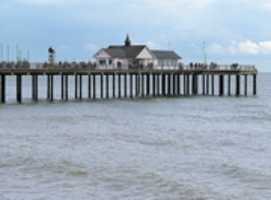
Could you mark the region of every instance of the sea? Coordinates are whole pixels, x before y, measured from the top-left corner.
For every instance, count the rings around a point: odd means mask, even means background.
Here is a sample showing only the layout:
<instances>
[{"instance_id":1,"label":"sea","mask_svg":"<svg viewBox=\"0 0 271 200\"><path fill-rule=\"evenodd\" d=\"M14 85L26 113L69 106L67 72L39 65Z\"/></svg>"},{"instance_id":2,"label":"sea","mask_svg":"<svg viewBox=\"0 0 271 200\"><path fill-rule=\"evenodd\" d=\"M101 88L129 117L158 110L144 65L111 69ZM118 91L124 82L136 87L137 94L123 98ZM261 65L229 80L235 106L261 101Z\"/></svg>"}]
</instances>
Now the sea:
<instances>
[{"instance_id":1,"label":"sea","mask_svg":"<svg viewBox=\"0 0 271 200\"><path fill-rule=\"evenodd\" d=\"M15 80L10 78L7 82L7 99L9 103L5 105L0 105L0 200L183 200L271 200L271 74L263 73L258 75L258 95L246 97L188 97L122 100L72 101L65 103L58 101L50 104L45 100L35 104L25 98L22 105L16 104L14 96L15 92ZM29 80L24 82L23 94L30 99L31 92ZM45 79L44 84L40 84L42 95L46 96ZM56 90L56 98L60 95Z\"/></svg>"}]
</instances>

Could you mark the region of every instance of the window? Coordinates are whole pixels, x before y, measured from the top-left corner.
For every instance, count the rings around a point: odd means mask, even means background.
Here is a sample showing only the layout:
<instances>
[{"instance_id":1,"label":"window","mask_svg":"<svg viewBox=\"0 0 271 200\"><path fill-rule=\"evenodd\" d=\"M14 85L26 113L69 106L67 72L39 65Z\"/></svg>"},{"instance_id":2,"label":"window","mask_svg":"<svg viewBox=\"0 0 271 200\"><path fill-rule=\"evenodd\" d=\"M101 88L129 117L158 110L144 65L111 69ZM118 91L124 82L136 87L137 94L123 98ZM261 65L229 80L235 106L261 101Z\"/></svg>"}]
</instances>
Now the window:
<instances>
[{"instance_id":1,"label":"window","mask_svg":"<svg viewBox=\"0 0 271 200\"><path fill-rule=\"evenodd\" d=\"M113 62L110 58L109 63L109 65L112 65Z\"/></svg>"},{"instance_id":2,"label":"window","mask_svg":"<svg viewBox=\"0 0 271 200\"><path fill-rule=\"evenodd\" d=\"M102 66L106 65L106 60L101 60L100 59L99 64Z\"/></svg>"}]
</instances>

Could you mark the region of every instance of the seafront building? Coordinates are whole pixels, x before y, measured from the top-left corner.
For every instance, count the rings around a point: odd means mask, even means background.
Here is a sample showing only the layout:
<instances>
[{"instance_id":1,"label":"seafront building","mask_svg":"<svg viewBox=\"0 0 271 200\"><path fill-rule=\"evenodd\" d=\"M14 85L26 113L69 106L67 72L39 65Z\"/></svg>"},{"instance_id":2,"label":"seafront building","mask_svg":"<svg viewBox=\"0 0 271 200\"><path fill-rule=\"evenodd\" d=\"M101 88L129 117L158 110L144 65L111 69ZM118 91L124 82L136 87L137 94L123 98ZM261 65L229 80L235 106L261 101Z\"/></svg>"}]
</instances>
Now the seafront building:
<instances>
[{"instance_id":1,"label":"seafront building","mask_svg":"<svg viewBox=\"0 0 271 200\"><path fill-rule=\"evenodd\" d=\"M147 45L133 45L128 35L127 36L124 45L111 45L107 48L100 49L94 56L96 61L97 68L102 69L161 69L179 69L181 65L181 57L177 53L173 51L161 50L154 50L150 49Z\"/></svg>"}]
</instances>

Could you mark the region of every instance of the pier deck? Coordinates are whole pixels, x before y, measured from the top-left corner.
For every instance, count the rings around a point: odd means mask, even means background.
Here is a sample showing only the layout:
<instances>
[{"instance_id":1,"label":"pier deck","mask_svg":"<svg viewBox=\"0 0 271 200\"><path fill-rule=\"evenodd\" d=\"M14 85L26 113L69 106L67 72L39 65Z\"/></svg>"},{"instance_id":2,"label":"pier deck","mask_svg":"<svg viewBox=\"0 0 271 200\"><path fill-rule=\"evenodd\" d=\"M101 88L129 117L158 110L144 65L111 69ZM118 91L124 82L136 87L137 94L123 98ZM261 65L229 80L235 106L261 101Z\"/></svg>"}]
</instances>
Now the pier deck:
<instances>
[{"instance_id":1,"label":"pier deck","mask_svg":"<svg viewBox=\"0 0 271 200\"><path fill-rule=\"evenodd\" d=\"M148 69L144 70L119 70L113 69L109 70L95 69L66 69L56 68L54 69L0 69L0 103L6 103L6 91L7 87L6 78L12 76L16 77L16 99L18 103L22 103L23 99L22 91L23 77L28 76L32 78L32 100L36 103L39 99L39 77L43 76L47 76L47 100L51 102L55 100L54 95L55 86L54 81L56 77L60 78L61 101L68 101L70 97L69 92L69 79L74 78L74 99L81 100L85 98L90 99L136 98L155 97L201 96L245 96L249 96L249 90L252 95L257 95L257 72L256 68L233 69L197 69L163 70ZM83 87L82 77L87 77L87 87ZM248 80L251 76L252 80L250 86ZM85 94L83 88L88 88Z\"/></svg>"}]
</instances>

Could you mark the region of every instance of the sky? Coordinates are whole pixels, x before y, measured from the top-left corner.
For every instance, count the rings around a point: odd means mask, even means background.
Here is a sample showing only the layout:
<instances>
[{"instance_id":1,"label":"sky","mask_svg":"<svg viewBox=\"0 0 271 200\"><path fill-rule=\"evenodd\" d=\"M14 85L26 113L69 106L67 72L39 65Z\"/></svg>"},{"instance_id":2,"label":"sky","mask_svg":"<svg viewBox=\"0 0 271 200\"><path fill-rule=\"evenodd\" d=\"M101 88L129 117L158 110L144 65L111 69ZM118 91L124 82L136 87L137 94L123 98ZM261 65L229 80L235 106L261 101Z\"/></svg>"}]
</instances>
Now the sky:
<instances>
[{"instance_id":1,"label":"sky","mask_svg":"<svg viewBox=\"0 0 271 200\"><path fill-rule=\"evenodd\" d=\"M111 44L122 44L128 32L133 44L146 44L153 49L164 49L174 50L182 57L185 63L204 61L204 53L206 51L208 62L212 61L223 64L235 63L256 65L259 71L271 71L271 28L269 20L271 19L271 0L140 0L20 0L1 0L0 7L0 49L5 49L0 54L0 59L7 57L7 45L10 49L10 58L16 59L16 47L20 50L22 58L28 55L32 61L47 61L47 48L52 45L56 50L56 56L59 61L73 61L90 60L98 50Z\"/></svg>"}]
</instances>

